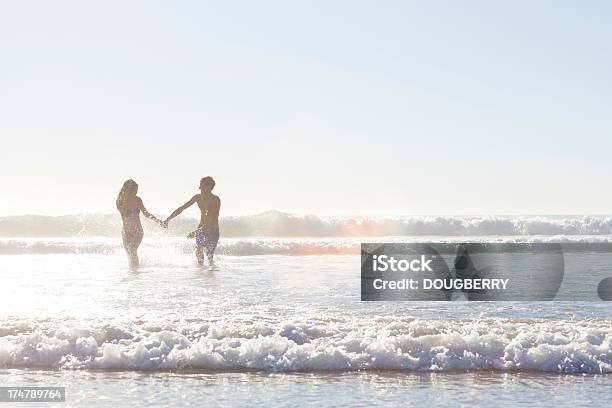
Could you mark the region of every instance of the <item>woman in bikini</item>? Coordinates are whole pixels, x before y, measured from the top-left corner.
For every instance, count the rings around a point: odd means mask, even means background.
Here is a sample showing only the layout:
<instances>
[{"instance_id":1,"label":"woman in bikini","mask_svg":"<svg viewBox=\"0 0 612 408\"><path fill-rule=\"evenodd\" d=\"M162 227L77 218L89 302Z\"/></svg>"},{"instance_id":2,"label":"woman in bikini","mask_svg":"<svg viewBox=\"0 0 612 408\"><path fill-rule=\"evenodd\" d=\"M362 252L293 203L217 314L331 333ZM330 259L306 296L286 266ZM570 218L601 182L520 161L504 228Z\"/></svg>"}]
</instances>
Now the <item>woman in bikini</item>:
<instances>
[{"instance_id":1,"label":"woman in bikini","mask_svg":"<svg viewBox=\"0 0 612 408\"><path fill-rule=\"evenodd\" d=\"M138 184L132 179L125 181L118 195L116 202L116 206L122 218L123 226L122 235L123 245L127 254L130 268L135 268L139 266L139 261L137 251L144 235L140 219L140 211L146 217L162 225L162 221L157 218L148 212L144 206L141 198L137 196L138 188Z\"/></svg>"}]
</instances>

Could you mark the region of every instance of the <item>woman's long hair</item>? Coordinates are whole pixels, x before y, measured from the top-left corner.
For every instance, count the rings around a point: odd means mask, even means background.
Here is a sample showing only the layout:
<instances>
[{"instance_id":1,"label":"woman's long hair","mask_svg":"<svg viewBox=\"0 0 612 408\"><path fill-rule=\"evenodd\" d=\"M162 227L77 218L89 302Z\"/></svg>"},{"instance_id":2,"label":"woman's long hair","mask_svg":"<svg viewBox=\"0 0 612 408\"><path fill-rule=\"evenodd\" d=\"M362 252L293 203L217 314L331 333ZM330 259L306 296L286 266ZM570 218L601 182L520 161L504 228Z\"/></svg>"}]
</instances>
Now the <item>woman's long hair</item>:
<instances>
[{"instance_id":1,"label":"woman's long hair","mask_svg":"<svg viewBox=\"0 0 612 408\"><path fill-rule=\"evenodd\" d=\"M132 191L137 190L138 185L133 179L129 179L124 182L122 187L118 194L116 201L116 206L119 211L123 209L129 192Z\"/></svg>"}]
</instances>

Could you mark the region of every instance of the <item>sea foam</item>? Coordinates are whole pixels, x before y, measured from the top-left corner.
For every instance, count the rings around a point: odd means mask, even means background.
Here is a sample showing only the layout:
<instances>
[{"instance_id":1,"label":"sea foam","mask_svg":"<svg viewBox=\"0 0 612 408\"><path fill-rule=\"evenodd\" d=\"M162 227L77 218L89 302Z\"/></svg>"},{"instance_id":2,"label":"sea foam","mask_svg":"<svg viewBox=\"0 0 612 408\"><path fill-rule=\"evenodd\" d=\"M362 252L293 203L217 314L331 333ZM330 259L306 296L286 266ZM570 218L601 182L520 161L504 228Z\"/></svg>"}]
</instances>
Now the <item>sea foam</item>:
<instances>
[{"instance_id":1,"label":"sea foam","mask_svg":"<svg viewBox=\"0 0 612 408\"><path fill-rule=\"evenodd\" d=\"M376 237L292 238L230 238L222 237L216 250L217 254L229 256L282 255L294 256L311 255L354 255L360 253L360 244L366 242L399 242L404 243L417 242L444 243L465 242L538 244L539 243L562 243L564 251L599 251L612 252L612 236L602 235L557 235L543 236L534 235L530 236L430 237L417 236L409 237ZM72 254L85 254L122 255L124 250L120 238L96 237L54 238L44 238L0 238L0 255ZM175 237L145 237L139 250L145 257L170 259L183 258L185 254L192 253L194 249L194 240Z\"/></svg>"},{"instance_id":2,"label":"sea foam","mask_svg":"<svg viewBox=\"0 0 612 408\"><path fill-rule=\"evenodd\" d=\"M396 217L325 217L290 214L277 211L269 211L254 215L220 217L220 227L223 237L336 237L391 236L451 236L514 235L612 235L612 216L574 216L562 217L540 216L422 216ZM63 237L120 236L121 220L118 214L83 214L81 215L53 216L23 215L19 216L0 217L0 237ZM142 220L146 234L153 233L160 235L183 236L197 226L197 220L191 218L179 217L171 223L169 230L162 230L149 220Z\"/></svg>"},{"instance_id":3,"label":"sea foam","mask_svg":"<svg viewBox=\"0 0 612 408\"><path fill-rule=\"evenodd\" d=\"M313 318L296 321L280 321L263 323L193 321L189 322L124 324L113 322L88 326L86 322L7 322L0 329L0 367L119 370L207 370L308 371L400 370L407 371L423 371L482 370L612 374L612 323L604 320L551 321L539 320L497 319L448 321L390 317L358 321L339 317L332 319Z\"/></svg>"}]
</instances>

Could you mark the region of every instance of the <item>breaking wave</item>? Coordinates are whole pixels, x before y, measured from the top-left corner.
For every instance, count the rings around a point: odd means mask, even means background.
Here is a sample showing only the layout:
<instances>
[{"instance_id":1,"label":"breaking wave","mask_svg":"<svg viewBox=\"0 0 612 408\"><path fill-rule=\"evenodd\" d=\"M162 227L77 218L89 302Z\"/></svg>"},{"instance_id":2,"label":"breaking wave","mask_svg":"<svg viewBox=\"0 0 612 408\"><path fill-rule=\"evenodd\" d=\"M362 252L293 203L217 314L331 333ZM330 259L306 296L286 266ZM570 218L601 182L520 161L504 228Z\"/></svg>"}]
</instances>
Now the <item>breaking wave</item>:
<instances>
[{"instance_id":1,"label":"breaking wave","mask_svg":"<svg viewBox=\"0 0 612 408\"><path fill-rule=\"evenodd\" d=\"M320 240L276 239L222 239L219 244L215 253L232 256L271 255L332 255L355 254L359 253L360 241L352 240L336 240L324 239ZM0 255L62 254L93 254L114 255L124 251L120 240L107 238L97 239L39 239L0 239ZM154 258L160 258L160 254L164 254L166 258L193 252L194 244L192 240L173 238L158 238L148 242L144 241L139 251L146 257L146 253L157 254Z\"/></svg>"},{"instance_id":2,"label":"breaking wave","mask_svg":"<svg viewBox=\"0 0 612 408\"><path fill-rule=\"evenodd\" d=\"M458 237L441 239L437 238L420 238L380 237L380 240L365 237L361 238L233 238L222 238L215 253L230 256L282 255L293 256L316 255L340 255L359 254L361 242L431 242L446 243L454 250L453 242L521 243L526 244L525 249L539 243L561 243L563 251L570 252L598 251L612 252L612 237L602 236L512 236L508 237L471 237L467 240ZM120 238L86 238L54 238L0 239L0 255L89 254L116 255L124 252ZM194 242L183 238L167 237L158 237L153 239L145 239L139 250L145 258L160 259L171 259L175 256L181 256L192 253L194 249Z\"/></svg>"},{"instance_id":3,"label":"breaking wave","mask_svg":"<svg viewBox=\"0 0 612 408\"><path fill-rule=\"evenodd\" d=\"M269 211L257 215L230 217L222 217L220 221L222 237L349 237L384 236L448 236L525 235L607 235L612 234L612 217L604 216L561 217L539 216L506 217L500 216L432 216L410 217L321 217L309 215L302 216L274 211ZM121 225L119 216L114 214L87 214L85 215L51 216L37 216L29 215L4 217L0 218L0 237L30 237L119 236ZM197 220L179 217L166 232L147 220L143 222L146 232L159 235L182 236L197 226Z\"/></svg>"},{"instance_id":4,"label":"breaking wave","mask_svg":"<svg viewBox=\"0 0 612 408\"><path fill-rule=\"evenodd\" d=\"M320 317L300 321L210 322L202 321L154 323L86 323L42 321L37 322L11 321L0 323L0 368L29 368L131 370L217 370L221 371L254 370L287 372L302 371L402 370L409 371L487 370L574 373L612 373L612 324L606 320L582 320L566 321L499 319L448 321L407 318L348 319L340 317L324 319Z\"/></svg>"}]
</instances>

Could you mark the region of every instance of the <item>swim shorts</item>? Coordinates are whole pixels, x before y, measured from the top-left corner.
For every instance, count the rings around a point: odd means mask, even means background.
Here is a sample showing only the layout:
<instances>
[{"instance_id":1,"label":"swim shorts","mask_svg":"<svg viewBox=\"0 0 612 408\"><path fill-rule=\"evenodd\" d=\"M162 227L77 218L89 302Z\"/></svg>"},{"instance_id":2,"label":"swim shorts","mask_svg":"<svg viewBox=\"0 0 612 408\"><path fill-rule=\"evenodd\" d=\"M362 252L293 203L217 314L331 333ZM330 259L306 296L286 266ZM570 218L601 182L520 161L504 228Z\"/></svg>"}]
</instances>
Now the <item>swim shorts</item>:
<instances>
[{"instance_id":1,"label":"swim shorts","mask_svg":"<svg viewBox=\"0 0 612 408\"><path fill-rule=\"evenodd\" d=\"M215 230L210 230L208 231L198 230L195 235L197 248L201 248L204 247L209 253L214 251L217 245L219 238L219 229Z\"/></svg>"}]
</instances>

